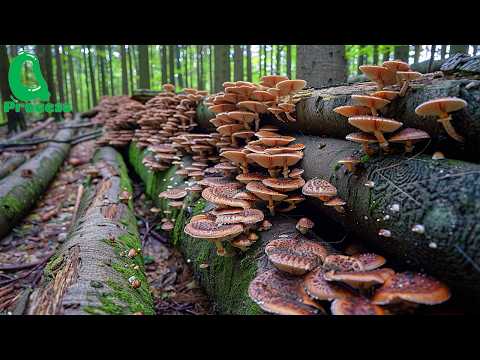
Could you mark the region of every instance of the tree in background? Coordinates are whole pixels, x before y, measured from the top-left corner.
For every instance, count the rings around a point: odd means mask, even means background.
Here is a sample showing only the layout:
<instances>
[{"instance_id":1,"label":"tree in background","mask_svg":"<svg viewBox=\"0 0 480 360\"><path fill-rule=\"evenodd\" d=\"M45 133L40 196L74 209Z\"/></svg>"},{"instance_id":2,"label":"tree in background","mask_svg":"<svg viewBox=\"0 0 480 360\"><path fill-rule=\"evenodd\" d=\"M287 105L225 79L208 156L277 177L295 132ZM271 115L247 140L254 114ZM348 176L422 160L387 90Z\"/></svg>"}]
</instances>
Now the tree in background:
<instances>
[{"instance_id":1,"label":"tree in background","mask_svg":"<svg viewBox=\"0 0 480 360\"><path fill-rule=\"evenodd\" d=\"M215 69L214 73L215 77L214 82L214 91L217 92L221 91L223 88L223 82L230 81L230 59L229 55L230 47L229 45L214 45L214 69Z\"/></svg>"},{"instance_id":2,"label":"tree in background","mask_svg":"<svg viewBox=\"0 0 480 360\"><path fill-rule=\"evenodd\" d=\"M139 82L139 87L142 89L149 89L150 87L150 77L149 58L148 45L140 45L138 46L139 58L139 76L140 74Z\"/></svg>"},{"instance_id":3,"label":"tree in background","mask_svg":"<svg viewBox=\"0 0 480 360\"><path fill-rule=\"evenodd\" d=\"M241 45L234 45L234 81L239 81L243 80L243 50Z\"/></svg>"},{"instance_id":4,"label":"tree in background","mask_svg":"<svg viewBox=\"0 0 480 360\"><path fill-rule=\"evenodd\" d=\"M121 68L122 76L122 94L127 96L129 92L128 87L128 83L127 62L127 55L125 45L120 45Z\"/></svg>"}]
</instances>

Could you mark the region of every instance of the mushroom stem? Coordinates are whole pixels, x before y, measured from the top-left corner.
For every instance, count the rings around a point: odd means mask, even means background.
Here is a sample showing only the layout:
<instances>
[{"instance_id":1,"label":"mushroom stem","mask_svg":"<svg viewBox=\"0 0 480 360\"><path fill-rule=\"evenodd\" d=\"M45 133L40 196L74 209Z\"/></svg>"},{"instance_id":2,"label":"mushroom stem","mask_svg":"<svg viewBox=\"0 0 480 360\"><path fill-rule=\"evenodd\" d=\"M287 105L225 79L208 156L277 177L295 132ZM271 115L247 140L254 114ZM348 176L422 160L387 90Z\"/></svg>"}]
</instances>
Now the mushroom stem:
<instances>
[{"instance_id":1,"label":"mushroom stem","mask_svg":"<svg viewBox=\"0 0 480 360\"><path fill-rule=\"evenodd\" d=\"M405 80L402 85L401 89L399 93L399 96L402 97L405 95L408 88L409 82L409 80Z\"/></svg>"},{"instance_id":2,"label":"mushroom stem","mask_svg":"<svg viewBox=\"0 0 480 360\"><path fill-rule=\"evenodd\" d=\"M270 198L268 201L268 208L270 212L271 215L274 216L275 216L275 212L273 199Z\"/></svg>"},{"instance_id":3,"label":"mushroom stem","mask_svg":"<svg viewBox=\"0 0 480 360\"><path fill-rule=\"evenodd\" d=\"M276 178L278 174L278 169L272 168L267 170L269 171L268 172L271 177Z\"/></svg>"},{"instance_id":4,"label":"mushroom stem","mask_svg":"<svg viewBox=\"0 0 480 360\"><path fill-rule=\"evenodd\" d=\"M383 133L379 131L375 131L374 134L377 139L378 140L381 147L384 148L388 147L389 143L388 142L383 135Z\"/></svg>"},{"instance_id":5,"label":"mushroom stem","mask_svg":"<svg viewBox=\"0 0 480 360\"><path fill-rule=\"evenodd\" d=\"M219 240L217 240L214 242L217 250L217 255L220 256L225 256L226 252L224 247L223 246L221 241Z\"/></svg>"},{"instance_id":6,"label":"mushroom stem","mask_svg":"<svg viewBox=\"0 0 480 360\"><path fill-rule=\"evenodd\" d=\"M255 132L257 132L259 128L260 120L260 118L258 114L257 113L257 117L255 119Z\"/></svg>"},{"instance_id":7,"label":"mushroom stem","mask_svg":"<svg viewBox=\"0 0 480 360\"><path fill-rule=\"evenodd\" d=\"M287 165L285 164L283 168L282 175L283 173L284 178L288 178L289 173L289 169Z\"/></svg>"},{"instance_id":8,"label":"mushroom stem","mask_svg":"<svg viewBox=\"0 0 480 360\"><path fill-rule=\"evenodd\" d=\"M378 112L377 112L376 108L372 107L370 107L371 112L373 116L378 116Z\"/></svg>"},{"instance_id":9,"label":"mushroom stem","mask_svg":"<svg viewBox=\"0 0 480 360\"><path fill-rule=\"evenodd\" d=\"M464 142L465 140L462 136L457 133L453 127L450 121L452 120L451 115L447 117L438 119L437 121L441 123L449 136L459 142Z\"/></svg>"},{"instance_id":10,"label":"mushroom stem","mask_svg":"<svg viewBox=\"0 0 480 360\"><path fill-rule=\"evenodd\" d=\"M414 148L413 143L411 140L407 140L409 141L406 141L405 146L405 151L406 153L410 153L412 152Z\"/></svg>"}]
</instances>

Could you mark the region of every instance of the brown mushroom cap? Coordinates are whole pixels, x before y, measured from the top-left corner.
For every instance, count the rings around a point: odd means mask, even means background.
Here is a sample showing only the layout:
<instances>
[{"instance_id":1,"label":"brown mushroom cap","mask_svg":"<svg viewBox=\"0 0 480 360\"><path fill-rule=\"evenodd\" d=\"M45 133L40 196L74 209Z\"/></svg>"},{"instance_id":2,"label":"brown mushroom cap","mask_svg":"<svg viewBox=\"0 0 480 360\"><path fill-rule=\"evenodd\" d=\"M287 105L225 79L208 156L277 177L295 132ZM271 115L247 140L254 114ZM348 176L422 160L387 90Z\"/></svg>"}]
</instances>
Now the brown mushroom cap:
<instances>
[{"instance_id":1,"label":"brown mushroom cap","mask_svg":"<svg viewBox=\"0 0 480 360\"><path fill-rule=\"evenodd\" d=\"M326 281L324 277L324 271L321 267L317 267L317 268L307 274L304 278L303 286L305 290L308 295L317 300L325 300L330 301L336 299L349 298L355 296L353 291L343 286Z\"/></svg>"},{"instance_id":2,"label":"brown mushroom cap","mask_svg":"<svg viewBox=\"0 0 480 360\"><path fill-rule=\"evenodd\" d=\"M431 305L443 303L449 299L451 295L447 286L435 279L423 274L406 272L396 274L387 280L383 286L377 289L372 299L372 303L381 305L403 301Z\"/></svg>"},{"instance_id":3,"label":"brown mushroom cap","mask_svg":"<svg viewBox=\"0 0 480 360\"><path fill-rule=\"evenodd\" d=\"M347 140L358 143L365 144L378 143L378 141L374 135L368 133L364 133L359 132L355 133L348 134L345 139Z\"/></svg>"},{"instance_id":4,"label":"brown mushroom cap","mask_svg":"<svg viewBox=\"0 0 480 360\"><path fill-rule=\"evenodd\" d=\"M247 160L247 154L243 152L240 150L233 150L229 151L223 151L220 155L228 159L234 163L239 164L243 166L246 166Z\"/></svg>"},{"instance_id":5,"label":"brown mushroom cap","mask_svg":"<svg viewBox=\"0 0 480 360\"><path fill-rule=\"evenodd\" d=\"M312 229L315 225L315 223L313 221L306 217L302 217L296 224L297 230L299 226L300 227L306 229Z\"/></svg>"},{"instance_id":6,"label":"brown mushroom cap","mask_svg":"<svg viewBox=\"0 0 480 360\"><path fill-rule=\"evenodd\" d=\"M390 103L390 101L385 99L367 95L352 95L351 97L354 104L358 106L362 106L371 108L376 109L380 109L384 107Z\"/></svg>"},{"instance_id":7,"label":"brown mushroom cap","mask_svg":"<svg viewBox=\"0 0 480 360\"><path fill-rule=\"evenodd\" d=\"M240 207L246 209L251 207L251 203L247 201L233 198L240 190L235 187L222 186L224 187L211 187L205 188L202 192L202 197L207 200L215 204L220 205L235 207Z\"/></svg>"},{"instance_id":8,"label":"brown mushroom cap","mask_svg":"<svg viewBox=\"0 0 480 360\"><path fill-rule=\"evenodd\" d=\"M363 65L358 68L369 78L369 79L377 83L381 89L384 86L392 85L396 83L395 72L387 68L382 66L372 65Z\"/></svg>"},{"instance_id":9,"label":"brown mushroom cap","mask_svg":"<svg viewBox=\"0 0 480 360\"><path fill-rule=\"evenodd\" d=\"M198 184L203 186L210 187L221 187L225 186L230 187L241 188L242 184L234 181L230 179L223 177L207 177L198 182Z\"/></svg>"},{"instance_id":10,"label":"brown mushroom cap","mask_svg":"<svg viewBox=\"0 0 480 360\"><path fill-rule=\"evenodd\" d=\"M265 248L265 252L268 258L273 264L278 269L285 272L296 275L302 275L320 265L321 263L328 253L327 249L319 243L295 237L289 238L281 238L270 241Z\"/></svg>"},{"instance_id":11,"label":"brown mushroom cap","mask_svg":"<svg viewBox=\"0 0 480 360\"><path fill-rule=\"evenodd\" d=\"M467 102L462 99L454 97L447 97L443 98L439 98L432 100L427 101L423 103L416 107L415 111L417 115L424 116L433 116L446 117L448 113L452 112L457 111L467 106Z\"/></svg>"},{"instance_id":12,"label":"brown mushroom cap","mask_svg":"<svg viewBox=\"0 0 480 360\"><path fill-rule=\"evenodd\" d=\"M310 196L318 198L323 199L334 197L337 195L337 190L334 186L324 179L314 178L315 179L308 180L303 187L302 190L303 195Z\"/></svg>"},{"instance_id":13,"label":"brown mushroom cap","mask_svg":"<svg viewBox=\"0 0 480 360\"><path fill-rule=\"evenodd\" d=\"M240 174L236 176L236 180L246 184L252 181L262 181L262 180L267 178L267 176L263 174L255 172L256 173L250 173Z\"/></svg>"},{"instance_id":14,"label":"brown mushroom cap","mask_svg":"<svg viewBox=\"0 0 480 360\"><path fill-rule=\"evenodd\" d=\"M347 117L363 115L370 115L371 111L368 107L360 106L347 105L345 106L340 106L333 109L333 111L339 114Z\"/></svg>"},{"instance_id":15,"label":"brown mushroom cap","mask_svg":"<svg viewBox=\"0 0 480 360\"><path fill-rule=\"evenodd\" d=\"M294 144L287 146L276 147L266 148L264 153L271 154L287 153L300 151L306 148L304 144L297 143L299 144Z\"/></svg>"},{"instance_id":16,"label":"brown mushroom cap","mask_svg":"<svg viewBox=\"0 0 480 360\"><path fill-rule=\"evenodd\" d=\"M290 136L283 136L276 134L272 137L260 137L258 141L260 143L265 145L269 147L274 147L285 146L294 141L295 141L295 138Z\"/></svg>"},{"instance_id":17,"label":"brown mushroom cap","mask_svg":"<svg viewBox=\"0 0 480 360\"><path fill-rule=\"evenodd\" d=\"M256 90L258 91L254 91L251 96L252 96L253 99L262 102L273 101L277 98L274 95L266 91Z\"/></svg>"},{"instance_id":18,"label":"brown mushroom cap","mask_svg":"<svg viewBox=\"0 0 480 360\"><path fill-rule=\"evenodd\" d=\"M199 238L216 241L222 241L230 239L242 233L243 231L243 226L239 224L228 224L222 225L218 224L213 221L209 220L200 220L188 223L184 230L186 234L190 236L195 238Z\"/></svg>"},{"instance_id":19,"label":"brown mushroom cap","mask_svg":"<svg viewBox=\"0 0 480 360\"><path fill-rule=\"evenodd\" d=\"M229 118L233 119L234 120L239 121L243 123L247 123L252 122L256 119L256 114L251 112L243 111L232 111L228 113Z\"/></svg>"},{"instance_id":20,"label":"brown mushroom cap","mask_svg":"<svg viewBox=\"0 0 480 360\"><path fill-rule=\"evenodd\" d=\"M187 195L187 191L184 189L176 188L172 188L174 189L167 190L160 193L159 196L160 198L164 198L174 200L182 199L183 198Z\"/></svg>"},{"instance_id":21,"label":"brown mushroom cap","mask_svg":"<svg viewBox=\"0 0 480 360\"><path fill-rule=\"evenodd\" d=\"M409 71L410 69L410 67L408 63L398 60L392 60L390 61L384 61L382 65L386 68L390 70L395 72L395 73L399 71Z\"/></svg>"},{"instance_id":22,"label":"brown mushroom cap","mask_svg":"<svg viewBox=\"0 0 480 360\"><path fill-rule=\"evenodd\" d=\"M332 315L385 315L385 311L379 306L371 303L369 300L359 296L351 297L350 298L336 299L332 302L331 307L331 311Z\"/></svg>"},{"instance_id":23,"label":"brown mushroom cap","mask_svg":"<svg viewBox=\"0 0 480 360\"><path fill-rule=\"evenodd\" d=\"M215 223L219 224L234 224L238 223L249 224L254 224L263 220L264 219L264 215L262 211L257 209L246 209L242 211L234 214L229 214L221 215L217 216Z\"/></svg>"},{"instance_id":24,"label":"brown mushroom cap","mask_svg":"<svg viewBox=\"0 0 480 360\"><path fill-rule=\"evenodd\" d=\"M324 261L323 266L325 270L332 270L336 271L349 272L364 271L365 267L361 261L353 257L344 255L340 255L334 254L335 255L330 255L326 257Z\"/></svg>"},{"instance_id":25,"label":"brown mushroom cap","mask_svg":"<svg viewBox=\"0 0 480 360\"><path fill-rule=\"evenodd\" d=\"M404 143L408 141L409 141L413 142L431 138L430 137L430 135L426 132L422 130L418 129L410 128L404 128L390 138L388 140L392 142Z\"/></svg>"},{"instance_id":26,"label":"brown mushroom cap","mask_svg":"<svg viewBox=\"0 0 480 360\"><path fill-rule=\"evenodd\" d=\"M333 281L342 282L347 284L355 288L367 288L376 285L385 283L386 280L395 275L395 272L391 269L385 268L368 271L360 271L356 272L344 271L327 271L324 276L326 281Z\"/></svg>"},{"instance_id":27,"label":"brown mushroom cap","mask_svg":"<svg viewBox=\"0 0 480 360\"><path fill-rule=\"evenodd\" d=\"M279 82L286 80L288 80L288 77L284 76L276 75L266 75L268 76L263 76L260 80L260 84L264 86L272 88L276 86Z\"/></svg>"},{"instance_id":28,"label":"brown mushroom cap","mask_svg":"<svg viewBox=\"0 0 480 360\"><path fill-rule=\"evenodd\" d=\"M307 82L305 80L297 79L295 80L285 80L277 83L275 86L279 91L279 96L283 96L288 94L302 89L306 86Z\"/></svg>"},{"instance_id":29,"label":"brown mushroom cap","mask_svg":"<svg viewBox=\"0 0 480 360\"><path fill-rule=\"evenodd\" d=\"M352 125L367 133L372 133L377 131L382 132L391 132L395 131L403 125L402 123L394 120L375 116L356 116L348 118L348 122Z\"/></svg>"},{"instance_id":30,"label":"brown mushroom cap","mask_svg":"<svg viewBox=\"0 0 480 360\"><path fill-rule=\"evenodd\" d=\"M395 99L395 98L399 96L399 91L385 90L380 90L370 94L370 96L372 96L385 99L391 101Z\"/></svg>"},{"instance_id":31,"label":"brown mushroom cap","mask_svg":"<svg viewBox=\"0 0 480 360\"><path fill-rule=\"evenodd\" d=\"M422 73L413 71L397 71L396 76L401 80L405 80L409 81L418 79L422 77L423 76Z\"/></svg>"},{"instance_id":32,"label":"brown mushroom cap","mask_svg":"<svg viewBox=\"0 0 480 360\"><path fill-rule=\"evenodd\" d=\"M305 180L300 177L296 178L269 178L262 180L263 185L281 192L287 192L295 190L301 188L305 184Z\"/></svg>"},{"instance_id":33,"label":"brown mushroom cap","mask_svg":"<svg viewBox=\"0 0 480 360\"><path fill-rule=\"evenodd\" d=\"M170 221L166 220L168 221L163 222L161 226L161 229L165 231L170 231L174 228L174 224Z\"/></svg>"},{"instance_id":34,"label":"brown mushroom cap","mask_svg":"<svg viewBox=\"0 0 480 360\"><path fill-rule=\"evenodd\" d=\"M265 168L270 169L277 167L286 167L294 165L302 159L303 154L299 152L295 152L291 153L285 153L269 155L270 154L253 153L247 154L247 159L251 160L255 162L261 166Z\"/></svg>"},{"instance_id":35,"label":"brown mushroom cap","mask_svg":"<svg viewBox=\"0 0 480 360\"><path fill-rule=\"evenodd\" d=\"M304 169L300 168L296 168L291 170L290 169L289 176L291 178L297 178L301 176L304 172Z\"/></svg>"},{"instance_id":36,"label":"brown mushroom cap","mask_svg":"<svg viewBox=\"0 0 480 360\"><path fill-rule=\"evenodd\" d=\"M256 196L265 201L270 200L277 201L281 201L287 198L288 197L287 195L273 190L268 188L258 181L252 181L247 184L246 189L251 192L255 194Z\"/></svg>"},{"instance_id":37,"label":"brown mushroom cap","mask_svg":"<svg viewBox=\"0 0 480 360\"><path fill-rule=\"evenodd\" d=\"M352 255L352 257L360 261L363 265L365 270L367 271L376 269L382 266L386 263L386 259L383 256L372 253L358 253L360 254L356 254Z\"/></svg>"},{"instance_id":38,"label":"brown mushroom cap","mask_svg":"<svg viewBox=\"0 0 480 360\"><path fill-rule=\"evenodd\" d=\"M280 315L313 315L318 313L321 308L318 304L316 308L310 305L311 301L305 297L305 295L301 288L301 279L296 277L286 275L275 269L271 269L264 272L257 276L250 284L248 290L249 297L263 309L264 311Z\"/></svg>"},{"instance_id":39,"label":"brown mushroom cap","mask_svg":"<svg viewBox=\"0 0 480 360\"><path fill-rule=\"evenodd\" d=\"M346 205L346 202L342 199L339 197L334 197L334 198L324 203L325 206L342 206Z\"/></svg>"},{"instance_id":40,"label":"brown mushroom cap","mask_svg":"<svg viewBox=\"0 0 480 360\"><path fill-rule=\"evenodd\" d=\"M254 101L244 101L237 103L238 108L242 108L247 109L254 112L255 113L263 113L267 112L268 107L264 104L262 102Z\"/></svg>"}]
</instances>

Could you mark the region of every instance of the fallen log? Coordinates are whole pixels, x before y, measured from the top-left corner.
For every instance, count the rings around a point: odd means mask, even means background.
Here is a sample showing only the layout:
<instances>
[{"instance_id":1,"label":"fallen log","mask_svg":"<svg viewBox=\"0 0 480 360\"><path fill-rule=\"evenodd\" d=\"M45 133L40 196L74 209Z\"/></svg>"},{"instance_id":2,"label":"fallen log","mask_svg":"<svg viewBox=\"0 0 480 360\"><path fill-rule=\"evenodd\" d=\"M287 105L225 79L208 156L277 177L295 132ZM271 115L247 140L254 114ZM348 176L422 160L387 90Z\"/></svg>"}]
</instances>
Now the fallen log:
<instances>
[{"instance_id":1,"label":"fallen log","mask_svg":"<svg viewBox=\"0 0 480 360\"><path fill-rule=\"evenodd\" d=\"M251 315L264 313L249 297L247 291L249 284L257 274L272 268L271 264L267 261L264 250L266 244L280 235L297 235L302 237L295 228L296 219L283 215L273 218L269 218L273 225L270 230L259 233L260 237L248 251L229 257L221 257L216 254L216 248L211 242L192 238L186 235L183 230L190 217L208 209L212 205L201 199L192 199L189 194L186 199L187 208L174 213L175 223L175 228L170 234L171 241L178 246L193 269L195 277L214 303L216 312L223 314L236 314ZM151 172L141 163L146 151L139 150L133 142L129 149L129 161L146 186L146 194L155 201L157 206L162 209L166 210L166 200L158 199L158 194L170 187L175 187L183 185L183 178L174 174L178 167L174 166L162 172ZM309 239L319 241L330 247L330 245L311 233L307 235Z\"/></svg>"},{"instance_id":2,"label":"fallen log","mask_svg":"<svg viewBox=\"0 0 480 360\"><path fill-rule=\"evenodd\" d=\"M100 172L101 180L97 185L90 184L83 194L73 226L65 242L47 265L41 285L32 293L27 311L28 314L63 314L67 315L102 314L128 314L139 313L147 315L154 314L154 306L145 273L143 257L140 250L133 258L125 255L131 249L140 249L141 244L131 200L127 203L122 202L118 197L123 190L133 193L125 164L120 154L110 147L100 148L95 157L95 163ZM141 281L134 285L133 281Z\"/></svg>"},{"instance_id":3,"label":"fallen log","mask_svg":"<svg viewBox=\"0 0 480 360\"><path fill-rule=\"evenodd\" d=\"M27 160L26 156L21 154L17 154L8 158L0 167L0 179L4 178L6 176L16 169L17 168Z\"/></svg>"},{"instance_id":4,"label":"fallen log","mask_svg":"<svg viewBox=\"0 0 480 360\"><path fill-rule=\"evenodd\" d=\"M359 146L347 141L306 136L297 136L297 141L306 145L302 163L305 180L316 178L326 179L337 187L339 196L347 202L345 214L341 214L314 198L309 198L308 202L315 204L322 213L338 221L380 253L398 261L408 268L427 272L448 283L456 293L464 295L466 300L478 301L480 295L480 165L456 160L432 160L430 156L420 154L410 157L398 155L363 157L360 171L353 175L337 164L338 160L353 156L360 158ZM388 230L386 236L379 235L382 229Z\"/></svg>"},{"instance_id":5,"label":"fallen log","mask_svg":"<svg viewBox=\"0 0 480 360\"><path fill-rule=\"evenodd\" d=\"M56 118L50 117L42 123L38 125L33 128L19 133L7 139L9 141L15 141L29 137L34 134L45 128L53 122L54 122Z\"/></svg>"},{"instance_id":6,"label":"fallen log","mask_svg":"<svg viewBox=\"0 0 480 360\"><path fill-rule=\"evenodd\" d=\"M463 159L474 162L480 162L480 105L480 81L467 78L454 79L434 78L430 76L423 80L413 81L405 97L397 98L385 108L380 111L383 116L401 121L404 127L411 127L421 129L429 133L432 138L427 152L441 151L451 158ZM299 102L296 107L296 122L283 123L268 115L264 117L264 121L269 121L281 127L283 132L287 132L344 139L346 135L359 130L349 124L347 118L332 111L336 107L351 104L351 94L364 94L376 91L376 84L368 82L349 85L343 85L315 90L312 96ZM425 118L415 115L415 109L419 104L432 99L451 96L458 97L468 102L467 108L452 114L452 124L459 134L465 137L465 143L459 143L448 136L440 123L431 117ZM214 115L202 103L197 109L197 116L200 128L206 131L215 131L209 121ZM392 87L398 90L398 86Z\"/></svg>"},{"instance_id":7,"label":"fallen log","mask_svg":"<svg viewBox=\"0 0 480 360\"><path fill-rule=\"evenodd\" d=\"M0 238L6 235L13 226L25 215L47 188L48 185L55 176L70 148L70 144L66 143L51 143L45 149L18 168L12 173L0 181ZM67 141L73 137L74 129L66 129L58 131L54 138L59 141Z\"/></svg>"}]
</instances>

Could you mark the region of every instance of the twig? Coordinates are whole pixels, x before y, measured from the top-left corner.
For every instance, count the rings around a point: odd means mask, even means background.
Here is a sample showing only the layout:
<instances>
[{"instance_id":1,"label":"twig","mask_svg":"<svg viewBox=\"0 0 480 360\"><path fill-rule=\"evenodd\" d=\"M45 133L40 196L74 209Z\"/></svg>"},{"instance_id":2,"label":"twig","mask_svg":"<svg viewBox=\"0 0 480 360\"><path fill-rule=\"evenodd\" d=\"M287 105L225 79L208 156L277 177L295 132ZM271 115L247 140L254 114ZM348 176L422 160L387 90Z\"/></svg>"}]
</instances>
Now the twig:
<instances>
[{"instance_id":1,"label":"twig","mask_svg":"<svg viewBox=\"0 0 480 360\"><path fill-rule=\"evenodd\" d=\"M75 221L80 204L81 197L82 197L84 192L84 188L83 184L80 184L77 189L77 193L75 202L74 209L72 215L72 219L70 225L70 229L72 228Z\"/></svg>"}]
</instances>

